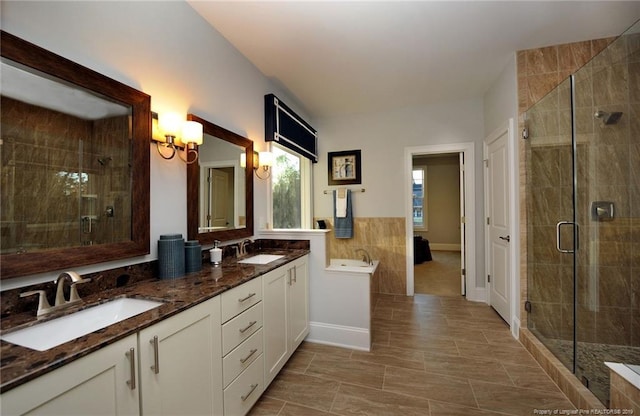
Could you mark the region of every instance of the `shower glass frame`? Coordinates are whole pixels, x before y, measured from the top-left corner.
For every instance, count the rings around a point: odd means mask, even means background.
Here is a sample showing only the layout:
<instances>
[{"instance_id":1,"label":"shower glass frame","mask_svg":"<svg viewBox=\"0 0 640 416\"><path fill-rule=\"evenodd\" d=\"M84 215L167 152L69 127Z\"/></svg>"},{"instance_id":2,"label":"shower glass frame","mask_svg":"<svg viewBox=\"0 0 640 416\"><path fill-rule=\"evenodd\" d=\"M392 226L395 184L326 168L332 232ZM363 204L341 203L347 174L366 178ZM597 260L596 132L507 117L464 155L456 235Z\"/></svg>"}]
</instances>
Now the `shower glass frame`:
<instances>
[{"instance_id":1,"label":"shower glass frame","mask_svg":"<svg viewBox=\"0 0 640 416\"><path fill-rule=\"evenodd\" d=\"M609 371L604 361L640 364L640 65L640 22L627 31L528 110L525 115L529 138L525 143L527 186L527 299L531 307L527 320L528 329L605 404L609 405Z\"/></svg>"}]
</instances>

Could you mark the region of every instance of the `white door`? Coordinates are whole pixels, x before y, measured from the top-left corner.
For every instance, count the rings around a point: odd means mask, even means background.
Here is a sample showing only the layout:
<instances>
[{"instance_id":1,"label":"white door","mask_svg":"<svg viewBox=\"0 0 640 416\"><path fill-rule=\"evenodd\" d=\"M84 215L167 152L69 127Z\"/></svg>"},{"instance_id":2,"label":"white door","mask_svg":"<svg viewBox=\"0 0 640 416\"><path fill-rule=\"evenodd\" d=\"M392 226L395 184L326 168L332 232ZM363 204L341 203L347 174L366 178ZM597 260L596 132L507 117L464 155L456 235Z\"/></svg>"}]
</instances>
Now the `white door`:
<instances>
[{"instance_id":1,"label":"white door","mask_svg":"<svg viewBox=\"0 0 640 416\"><path fill-rule=\"evenodd\" d=\"M510 298L510 246L511 237L509 233L510 227L509 204L509 181L510 177L508 153L508 129L490 139L486 144L486 185L485 194L487 198L488 262L488 277L490 305L498 312L505 321L509 324Z\"/></svg>"},{"instance_id":2,"label":"white door","mask_svg":"<svg viewBox=\"0 0 640 416\"><path fill-rule=\"evenodd\" d=\"M228 174L220 169L211 168L210 171L210 181L211 187L210 194L211 198L210 203L211 208L210 219L210 226L218 228L223 228L229 226L228 217L228 180Z\"/></svg>"},{"instance_id":3,"label":"white door","mask_svg":"<svg viewBox=\"0 0 640 416\"><path fill-rule=\"evenodd\" d=\"M461 237L460 241L461 253L461 294L466 296L466 263L465 259L466 233L465 198L464 199L465 191L465 176L464 153L460 151L459 155L460 175L460 213L461 223L460 227Z\"/></svg>"}]
</instances>

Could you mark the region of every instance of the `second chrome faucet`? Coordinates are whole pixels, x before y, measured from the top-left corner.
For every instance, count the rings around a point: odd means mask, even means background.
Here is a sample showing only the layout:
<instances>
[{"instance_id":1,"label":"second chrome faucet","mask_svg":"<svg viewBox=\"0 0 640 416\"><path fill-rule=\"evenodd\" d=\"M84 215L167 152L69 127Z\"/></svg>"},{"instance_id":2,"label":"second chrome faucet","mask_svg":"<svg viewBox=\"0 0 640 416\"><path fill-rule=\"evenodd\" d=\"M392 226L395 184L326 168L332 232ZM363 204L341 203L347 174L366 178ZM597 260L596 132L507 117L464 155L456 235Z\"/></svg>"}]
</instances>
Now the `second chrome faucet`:
<instances>
[{"instance_id":1,"label":"second chrome faucet","mask_svg":"<svg viewBox=\"0 0 640 416\"><path fill-rule=\"evenodd\" d=\"M370 255L366 250L362 249L356 249L356 254L357 254L362 251L363 255L362 261L366 262L369 265L373 265L373 261Z\"/></svg>"}]
</instances>

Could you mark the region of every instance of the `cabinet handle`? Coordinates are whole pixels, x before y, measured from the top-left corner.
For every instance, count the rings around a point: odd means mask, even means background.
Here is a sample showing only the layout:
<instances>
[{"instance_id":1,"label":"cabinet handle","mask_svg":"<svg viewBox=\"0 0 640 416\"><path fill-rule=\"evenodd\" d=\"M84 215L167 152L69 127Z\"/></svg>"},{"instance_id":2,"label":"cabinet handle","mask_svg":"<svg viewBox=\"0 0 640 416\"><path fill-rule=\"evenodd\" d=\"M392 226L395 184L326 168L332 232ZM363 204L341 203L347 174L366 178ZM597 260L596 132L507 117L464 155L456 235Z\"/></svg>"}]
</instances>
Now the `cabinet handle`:
<instances>
[{"instance_id":1,"label":"cabinet handle","mask_svg":"<svg viewBox=\"0 0 640 416\"><path fill-rule=\"evenodd\" d=\"M291 269L289 269L287 271L288 279L288 283L291 287L292 283L292 276Z\"/></svg>"},{"instance_id":2,"label":"cabinet handle","mask_svg":"<svg viewBox=\"0 0 640 416\"><path fill-rule=\"evenodd\" d=\"M248 393L244 395L241 396L242 401L246 401L248 397L252 394L254 390L258 387L258 383L256 383L250 385L250 389Z\"/></svg>"},{"instance_id":3,"label":"cabinet handle","mask_svg":"<svg viewBox=\"0 0 640 416\"><path fill-rule=\"evenodd\" d=\"M256 321L252 321L248 324L249 325L244 328L239 329L239 332L242 333L246 332L248 330L254 325L258 322Z\"/></svg>"},{"instance_id":4,"label":"cabinet handle","mask_svg":"<svg viewBox=\"0 0 640 416\"><path fill-rule=\"evenodd\" d=\"M297 283L297 270L294 266L292 269L293 273L293 279L294 283Z\"/></svg>"},{"instance_id":5,"label":"cabinet handle","mask_svg":"<svg viewBox=\"0 0 640 416\"><path fill-rule=\"evenodd\" d=\"M248 294L246 297L242 298L239 298L238 301L239 302L241 303L247 300L256 295L256 293L252 293Z\"/></svg>"},{"instance_id":6,"label":"cabinet handle","mask_svg":"<svg viewBox=\"0 0 640 416\"><path fill-rule=\"evenodd\" d=\"M159 345L158 336L154 336L154 338L149 342L153 345L154 357L154 363L155 364L150 367L154 372L155 374L159 374L160 369L159 366Z\"/></svg>"},{"instance_id":7,"label":"cabinet handle","mask_svg":"<svg viewBox=\"0 0 640 416\"><path fill-rule=\"evenodd\" d=\"M244 358L241 358L240 361L243 364L253 356L258 350L256 349L252 349L248 355Z\"/></svg>"},{"instance_id":8,"label":"cabinet handle","mask_svg":"<svg viewBox=\"0 0 640 416\"><path fill-rule=\"evenodd\" d=\"M127 384L131 390L135 390L136 388L135 361L135 348L130 348L130 350L124 354L128 357L128 358L130 362L130 380L127 381Z\"/></svg>"}]
</instances>

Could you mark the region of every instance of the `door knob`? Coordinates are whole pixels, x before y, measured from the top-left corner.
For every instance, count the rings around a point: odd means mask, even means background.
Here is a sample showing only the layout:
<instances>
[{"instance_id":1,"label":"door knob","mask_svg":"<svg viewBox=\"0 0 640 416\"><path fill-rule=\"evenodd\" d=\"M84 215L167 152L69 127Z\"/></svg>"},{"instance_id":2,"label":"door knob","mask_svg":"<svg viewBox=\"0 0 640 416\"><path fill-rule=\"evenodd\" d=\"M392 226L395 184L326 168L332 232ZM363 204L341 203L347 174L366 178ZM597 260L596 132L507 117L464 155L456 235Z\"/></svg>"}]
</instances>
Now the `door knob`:
<instances>
[{"instance_id":1,"label":"door knob","mask_svg":"<svg viewBox=\"0 0 640 416\"><path fill-rule=\"evenodd\" d=\"M499 238L508 242L510 242L510 237L508 234L506 237L502 236L499 236Z\"/></svg>"}]
</instances>

